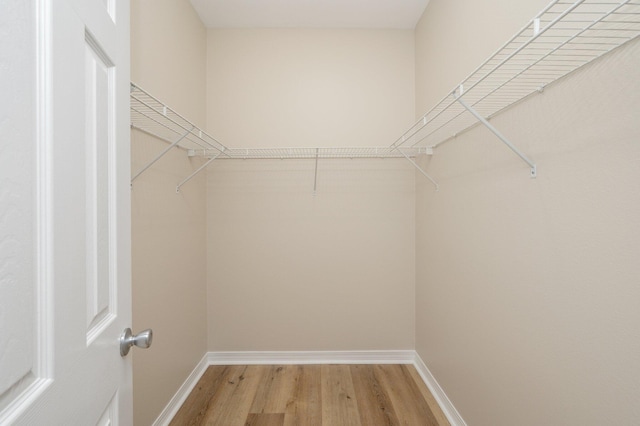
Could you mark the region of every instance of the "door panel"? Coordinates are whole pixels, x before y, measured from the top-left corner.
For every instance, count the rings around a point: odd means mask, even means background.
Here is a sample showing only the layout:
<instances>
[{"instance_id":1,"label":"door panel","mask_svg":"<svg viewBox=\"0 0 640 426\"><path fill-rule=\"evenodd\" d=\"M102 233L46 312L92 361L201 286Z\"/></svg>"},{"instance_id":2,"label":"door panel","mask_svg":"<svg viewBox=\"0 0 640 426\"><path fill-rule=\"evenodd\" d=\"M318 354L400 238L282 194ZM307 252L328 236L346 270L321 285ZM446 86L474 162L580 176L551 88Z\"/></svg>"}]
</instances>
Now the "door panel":
<instances>
[{"instance_id":1,"label":"door panel","mask_svg":"<svg viewBox=\"0 0 640 426\"><path fill-rule=\"evenodd\" d=\"M112 177L114 173L112 160L114 149L114 123L112 114L114 102L113 77L113 64L90 34L85 33L85 116L86 206L86 266L87 270L86 289L87 315L87 341L91 342L114 318L117 311L115 306L116 282L111 266L114 264L110 249L113 245L114 231L111 226L114 222L109 208L113 192Z\"/></svg>"},{"instance_id":2,"label":"door panel","mask_svg":"<svg viewBox=\"0 0 640 426\"><path fill-rule=\"evenodd\" d=\"M11 107L0 107L0 262L0 424L55 425L132 424L131 391L131 360L119 356L118 337L131 322L130 281L129 121L128 112L129 64L129 2L110 0L9 0L0 2L0 96L13 101Z\"/></svg>"},{"instance_id":3,"label":"door panel","mask_svg":"<svg viewBox=\"0 0 640 426\"><path fill-rule=\"evenodd\" d=\"M0 367L0 423L4 422L2 413L9 413L31 396L38 393L49 383L51 348L45 336L50 335L51 328L46 320L51 308L47 295L50 290L42 248L46 237L42 232L46 219L46 213L40 209L42 189L47 184L39 155L45 149L38 127L37 71L38 61L34 54L37 44L36 5L18 0L6 0L0 4L0 92L4 101L0 103Z\"/></svg>"}]
</instances>

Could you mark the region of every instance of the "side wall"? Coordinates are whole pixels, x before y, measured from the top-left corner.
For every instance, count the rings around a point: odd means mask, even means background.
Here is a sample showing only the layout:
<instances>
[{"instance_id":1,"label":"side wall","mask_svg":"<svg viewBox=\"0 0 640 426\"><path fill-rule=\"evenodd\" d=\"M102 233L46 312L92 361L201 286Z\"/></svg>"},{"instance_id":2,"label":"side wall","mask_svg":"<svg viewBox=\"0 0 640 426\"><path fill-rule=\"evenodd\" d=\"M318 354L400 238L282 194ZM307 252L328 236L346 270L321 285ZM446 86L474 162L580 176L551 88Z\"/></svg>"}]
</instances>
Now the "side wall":
<instances>
[{"instance_id":1,"label":"side wall","mask_svg":"<svg viewBox=\"0 0 640 426\"><path fill-rule=\"evenodd\" d=\"M131 51L132 71L132 81L171 106L176 111L204 130L206 123L206 29L193 9L189 0L131 0L132 22Z\"/></svg>"},{"instance_id":2,"label":"side wall","mask_svg":"<svg viewBox=\"0 0 640 426\"><path fill-rule=\"evenodd\" d=\"M199 161L189 160L184 152L174 149L136 180L132 189L133 321L134 332L148 327L154 330L154 345L148 350L134 350L134 424L151 425L206 351L206 264L205 176L200 176L186 184L178 195L174 185L200 165ZM132 80L189 119L202 126L205 120L205 101L206 31L187 0L133 0L131 4ZM166 147L167 143L135 130L132 134L132 169L137 171Z\"/></svg>"},{"instance_id":3,"label":"side wall","mask_svg":"<svg viewBox=\"0 0 640 426\"><path fill-rule=\"evenodd\" d=\"M266 350L397 350L414 348L415 216L413 168L404 160L333 160L319 160L317 176L317 195L313 195L315 165L313 160L218 161L208 169L208 263L209 349L213 351ZM231 146L388 146L414 118L414 48L412 31L276 30L210 30L208 42L208 123L213 134Z\"/></svg>"},{"instance_id":4,"label":"side wall","mask_svg":"<svg viewBox=\"0 0 640 426\"><path fill-rule=\"evenodd\" d=\"M640 265L637 260L640 249L640 125L636 114L640 109L638 71L640 64L640 44L637 40L495 118L491 122L538 163L538 179L529 179L527 167L485 129L477 128L439 147L432 158L422 162L442 186L436 193L429 183L417 177L416 320L416 349L469 425L538 425L545 424L588 425L640 423L636 399L640 392L640 341L637 336ZM449 70L445 58L452 53L473 56L477 48L485 57L498 47L485 45L482 28L502 27L492 7L501 2L501 10L530 9L517 25L512 25L503 41L545 5L538 2L481 1L484 10L480 23L463 0L431 0L417 31L416 50L418 59L418 106L434 102L446 93L435 93L441 84L450 89L478 63ZM430 25L437 22L459 22L468 27L468 38L452 37L447 28Z\"/></svg>"}]
</instances>

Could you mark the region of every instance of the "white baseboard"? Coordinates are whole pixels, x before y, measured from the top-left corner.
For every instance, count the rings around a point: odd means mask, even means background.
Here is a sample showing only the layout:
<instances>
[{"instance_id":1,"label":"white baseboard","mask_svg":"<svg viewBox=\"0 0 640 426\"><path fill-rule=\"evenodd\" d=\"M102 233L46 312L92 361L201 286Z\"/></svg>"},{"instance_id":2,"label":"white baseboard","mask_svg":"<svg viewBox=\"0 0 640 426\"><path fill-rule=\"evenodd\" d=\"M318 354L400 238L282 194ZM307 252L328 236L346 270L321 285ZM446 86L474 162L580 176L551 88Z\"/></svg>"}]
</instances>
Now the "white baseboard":
<instances>
[{"instance_id":1,"label":"white baseboard","mask_svg":"<svg viewBox=\"0 0 640 426\"><path fill-rule=\"evenodd\" d=\"M467 426L466 423L449 399L434 377L418 354L414 352L415 357L413 364L433 396L452 426Z\"/></svg>"},{"instance_id":2,"label":"white baseboard","mask_svg":"<svg viewBox=\"0 0 640 426\"><path fill-rule=\"evenodd\" d=\"M250 365L297 364L413 364L416 352L412 350L393 350L389 351L261 351L239 352L208 352L209 365Z\"/></svg>"},{"instance_id":3,"label":"white baseboard","mask_svg":"<svg viewBox=\"0 0 640 426\"><path fill-rule=\"evenodd\" d=\"M210 365L262 365L285 364L413 364L416 369L438 403L452 426L467 426L462 418L422 360L414 350L394 350L390 351L258 351L236 352L207 352L153 424L153 426L165 426L169 424L199 380Z\"/></svg>"},{"instance_id":4,"label":"white baseboard","mask_svg":"<svg viewBox=\"0 0 640 426\"><path fill-rule=\"evenodd\" d=\"M205 372L209 365L207 353L204 356L187 378L167 405L154 422L152 426L167 426L171 421Z\"/></svg>"}]
</instances>

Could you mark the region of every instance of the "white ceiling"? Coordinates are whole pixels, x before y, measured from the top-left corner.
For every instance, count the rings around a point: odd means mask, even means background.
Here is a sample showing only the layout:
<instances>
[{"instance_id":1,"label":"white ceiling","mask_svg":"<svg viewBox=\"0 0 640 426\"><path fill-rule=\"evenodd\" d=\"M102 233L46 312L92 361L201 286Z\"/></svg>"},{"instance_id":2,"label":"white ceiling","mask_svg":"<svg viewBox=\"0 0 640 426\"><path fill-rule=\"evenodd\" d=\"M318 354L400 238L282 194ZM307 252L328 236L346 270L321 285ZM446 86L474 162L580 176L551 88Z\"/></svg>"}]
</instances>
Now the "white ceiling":
<instances>
[{"instance_id":1,"label":"white ceiling","mask_svg":"<svg viewBox=\"0 0 640 426\"><path fill-rule=\"evenodd\" d=\"M429 0L190 0L206 27L212 28L374 28L414 29Z\"/></svg>"}]
</instances>

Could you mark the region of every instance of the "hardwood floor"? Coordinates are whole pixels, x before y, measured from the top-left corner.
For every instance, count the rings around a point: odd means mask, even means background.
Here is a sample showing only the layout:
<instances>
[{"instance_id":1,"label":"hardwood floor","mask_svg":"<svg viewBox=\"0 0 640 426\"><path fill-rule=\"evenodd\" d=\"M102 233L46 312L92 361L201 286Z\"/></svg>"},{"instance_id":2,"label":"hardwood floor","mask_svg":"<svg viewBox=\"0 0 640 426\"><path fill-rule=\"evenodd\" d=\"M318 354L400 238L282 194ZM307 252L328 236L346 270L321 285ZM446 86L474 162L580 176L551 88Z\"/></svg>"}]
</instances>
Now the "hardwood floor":
<instances>
[{"instance_id":1,"label":"hardwood floor","mask_svg":"<svg viewBox=\"0 0 640 426\"><path fill-rule=\"evenodd\" d=\"M450 425L413 366L404 365L245 365L241 366L210 366L171 422L171 426L196 425L229 426L369 426L382 425L437 426Z\"/></svg>"}]
</instances>

